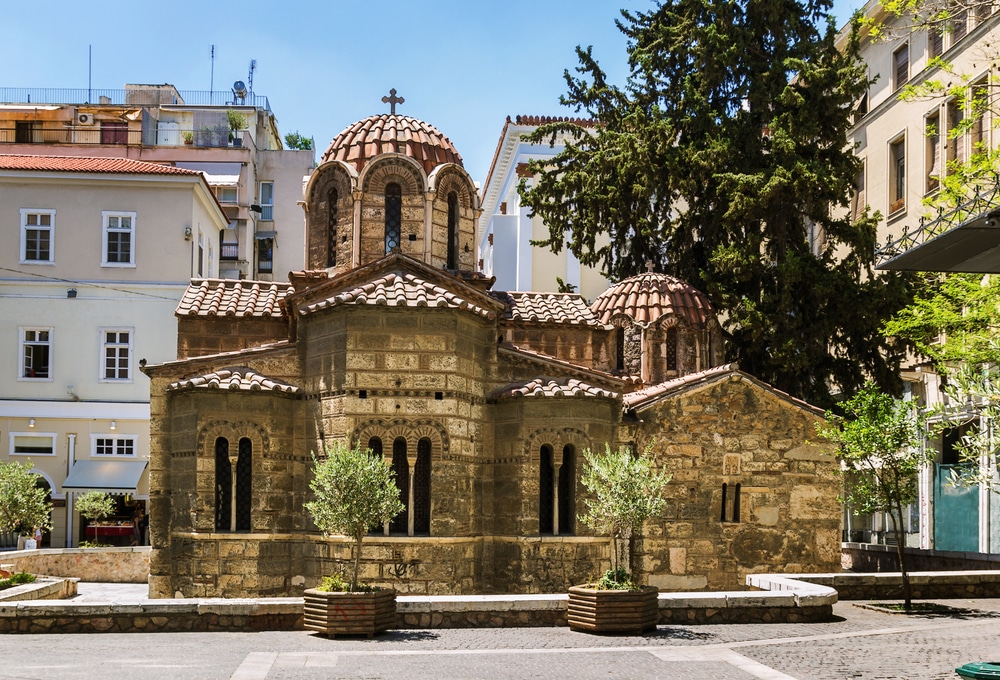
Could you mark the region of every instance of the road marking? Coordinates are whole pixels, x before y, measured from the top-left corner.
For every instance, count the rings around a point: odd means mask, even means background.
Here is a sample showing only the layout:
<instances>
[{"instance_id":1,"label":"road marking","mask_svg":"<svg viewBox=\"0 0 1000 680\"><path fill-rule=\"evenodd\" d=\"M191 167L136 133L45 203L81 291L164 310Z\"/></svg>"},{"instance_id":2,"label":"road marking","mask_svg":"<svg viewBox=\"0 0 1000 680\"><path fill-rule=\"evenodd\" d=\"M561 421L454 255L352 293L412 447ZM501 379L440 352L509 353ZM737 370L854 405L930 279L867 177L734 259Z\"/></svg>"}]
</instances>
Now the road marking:
<instances>
[{"instance_id":1,"label":"road marking","mask_svg":"<svg viewBox=\"0 0 1000 680\"><path fill-rule=\"evenodd\" d=\"M686 648L679 648L647 650L654 656L664 661L681 661L696 662L721 661L734 666L762 680L798 680L792 676L780 672L731 650L723 648L707 648L690 647Z\"/></svg>"},{"instance_id":2,"label":"road marking","mask_svg":"<svg viewBox=\"0 0 1000 680\"><path fill-rule=\"evenodd\" d=\"M251 652L246 657L230 678L230 680L265 680L269 672L279 655L273 652Z\"/></svg>"}]
</instances>

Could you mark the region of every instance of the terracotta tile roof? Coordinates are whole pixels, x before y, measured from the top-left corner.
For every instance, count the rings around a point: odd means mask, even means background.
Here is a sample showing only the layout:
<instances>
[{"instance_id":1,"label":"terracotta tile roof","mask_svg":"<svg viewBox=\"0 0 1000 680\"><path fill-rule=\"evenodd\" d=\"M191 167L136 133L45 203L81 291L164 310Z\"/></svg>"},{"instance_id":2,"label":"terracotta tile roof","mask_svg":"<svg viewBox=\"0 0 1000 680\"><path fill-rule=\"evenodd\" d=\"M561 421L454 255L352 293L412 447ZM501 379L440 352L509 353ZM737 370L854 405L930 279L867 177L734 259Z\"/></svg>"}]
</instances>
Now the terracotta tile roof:
<instances>
[{"instance_id":1,"label":"terracotta tile roof","mask_svg":"<svg viewBox=\"0 0 1000 680\"><path fill-rule=\"evenodd\" d=\"M491 393L490 398L495 400L525 397L591 397L616 398L618 394L612 391L591 385L577 379L569 378L556 379L548 378L537 378L528 382L509 385Z\"/></svg>"},{"instance_id":2,"label":"terracotta tile roof","mask_svg":"<svg viewBox=\"0 0 1000 680\"><path fill-rule=\"evenodd\" d=\"M592 326L603 326L580 295L572 293L512 292L502 291L494 291L490 295L509 306L504 319L522 322L553 323Z\"/></svg>"},{"instance_id":3,"label":"terracotta tile roof","mask_svg":"<svg viewBox=\"0 0 1000 680\"><path fill-rule=\"evenodd\" d=\"M186 290L174 314L180 316L270 317L279 318L284 316L282 301L292 290L291 284L280 282L265 282L223 279L193 280Z\"/></svg>"},{"instance_id":4,"label":"terracotta tile roof","mask_svg":"<svg viewBox=\"0 0 1000 680\"><path fill-rule=\"evenodd\" d=\"M177 381L169 384L166 389L172 391L201 388L202 389L216 389L236 391L255 391L274 392L290 395L298 395L303 393L302 389L279 380L266 377L247 367L234 367L219 370L192 378Z\"/></svg>"},{"instance_id":5,"label":"terracotta tile roof","mask_svg":"<svg viewBox=\"0 0 1000 680\"><path fill-rule=\"evenodd\" d=\"M590 308L602 323L610 323L615 316L624 315L644 327L655 323L665 316L674 317L697 327L716 322L716 315L706 295L683 281L665 274L647 272L626 279L611 287L595 299Z\"/></svg>"},{"instance_id":6,"label":"terracotta tile roof","mask_svg":"<svg viewBox=\"0 0 1000 680\"><path fill-rule=\"evenodd\" d=\"M446 163L462 164L462 158L450 140L435 127L412 117L390 114L381 114L364 119L351 125L335 137L321 158L321 163L331 160L339 160L352 164L359 172L366 163L377 155L394 152L404 154L418 160L428 175L436 166Z\"/></svg>"},{"instance_id":7,"label":"terracotta tile roof","mask_svg":"<svg viewBox=\"0 0 1000 680\"><path fill-rule=\"evenodd\" d=\"M65 172L116 173L200 176L200 172L171 166L123 158L74 157L21 155L0 155L0 170L19 170Z\"/></svg>"},{"instance_id":8,"label":"terracotta tile roof","mask_svg":"<svg viewBox=\"0 0 1000 680\"><path fill-rule=\"evenodd\" d=\"M412 273L404 272L390 272L380 277L354 288L337 293L324 300L302 307L298 312L304 315L325 308L341 305L379 305L391 307L429 307L465 309L485 318L495 319L496 312L471 302L442 287L428 282Z\"/></svg>"},{"instance_id":9,"label":"terracotta tile roof","mask_svg":"<svg viewBox=\"0 0 1000 680\"><path fill-rule=\"evenodd\" d=\"M162 374L162 371L176 371L179 367L204 366L208 367L222 363L242 361L255 358L281 356L294 351L296 346L294 342L287 340L281 340L256 346L205 355L201 355L172 360L156 364L148 364L139 368L143 373L150 376Z\"/></svg>"}]
</instances>

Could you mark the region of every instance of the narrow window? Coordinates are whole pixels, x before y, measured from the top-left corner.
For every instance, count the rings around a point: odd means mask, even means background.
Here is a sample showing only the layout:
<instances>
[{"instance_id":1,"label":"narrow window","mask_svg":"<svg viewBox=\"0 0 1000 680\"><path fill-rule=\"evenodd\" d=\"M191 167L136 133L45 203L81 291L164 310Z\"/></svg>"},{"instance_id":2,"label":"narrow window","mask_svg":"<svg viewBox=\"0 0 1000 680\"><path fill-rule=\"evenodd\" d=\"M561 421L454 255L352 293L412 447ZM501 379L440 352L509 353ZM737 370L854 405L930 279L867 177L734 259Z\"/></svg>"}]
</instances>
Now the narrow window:
<instances>
[{"instance_id":1,"label":"narrow window","mask_svg":"<svg viewBox=\"0 0 1000 680\"><path fill-rule=\"evenodd\" d=\"M861 166L858 173L852 198L851 213L853 222L859 220L864 212L866 205L866 171L865 162L862 158Z\"/></svg>"},{"instance_id":2,"label":"narrow window","mask_svg":"<svg viewBox=\"0 0 1000 680\"><path fill-rule=\"evenodd\" d=\"M21 209L21 239L20 262L31 264L50 264L54 263L53 247L55 210L31 210Z\"/></svg>"},{"instance_id":3,"label":"narrow window","mask_svg":"<svg viewBox=\"0 0 1000 680\"><path fill-rule=\"evenodd\" d=\"M570 535L574 534L575 504L575 448L571 445L565 445L563 451L563 459L559 472L558 495L558 513L559 517L558 526L558 534L563 535Z\"/></svg>"},{"instance_id":4,"label":"narrow window","mask_svg":"<svg viewBox=\"0 0 1000 680\"><path fill-rule=\"evenodd\" d=\"M394 440L393 445L392 470L395 476L396 484L400 492L399 498L405 509L390 521L390 534L408 535L409 516L410 478L407 457L407 444L405 438L399 437Z\"/></svg>"},{"instance_id":5,"label":"narrow window","mask_svg":"<svg viewBox=\"0 0 1000 680\"><path fill-rule=\"evenodd\" d=\"M259 274L269 274L273 272L273 238L257 238L257 269Z\"/></svg>"},{"instance_id":6,"label":"narrow window","mask_svg":"<svg viewBox=\"0 0 1000 680\"><path fill-rule=\"evenodd\" d=\"M722 483L721 506L720 522L726 522L727 516L727 495L728 487L727 483Z\"/></svg>"},{"instance_id":7,"label":"narrow window","mask_svg":"<svg viewBox=\"0 0 1000 680\"><path fill-rule=\"evenodd\" d=\"M331 188L327 195L328 215L327 261L327 267L334 267L337 263L337 250L338 204L339 196L336 188Z\"/></svg>"},{"instance_id":8,"label":"narrow window","mask_svg":"<svg viewBox=\"0 0 1000 680\"><path fill-rule=\"evenodd\" d=\"M908 44L904 44L892 53L893 91L897 90L907 83L909 76L909 57Z\"/></svg>"},{"instance_id":9,"label":"narrow window","mask_svg":"<svg viewBox=\"0 0 1000 680\"><path fill-rule=\"evenodd\" d=\"M239 259L239 245L238 241L229 241L230 234L234 238L236 238L235 230L227 229L222 229L219 236L220 248L220 260L227 261L235 261Z\"/></svg>"},{"instance_id":10,"label":"narrow window","mask_svg":"<svg viewBox=\"0 0 1000 680\"><path fill-rule=\"evenodd\" d=\"M965 136L962 126L964 119L964 109L963 102L959 99L952 99L947 105L948 128L947 141L947 170L948 174L954 173L957 167L965 163Z\"/></svg>"},{"instance_id":11,"label":"narrow window","mask_svg":"<svg viewBox=\"0 0 1000 680\"><path fill-rule=\"evenodd\" d=\"M414 535L430 535L431 487L431 441L423 437L418 443L418 454L414 469L414 504L413 508L414 516Z\"/></svg>"},{"instance_id":12,"label":"narrow window","mask_svg":"<svg viewBox=\"0 0 1000 680\"><path fill-rule=\"evenodd\" d=\"M938 57L943 53L943 33L941 29L935 26L928 29L928 57L931 59Z\"/></svg>"},{"instance_id":13,"label":"narrow window","mask_svg":"<svg viewBox=\"0 0 1000 680\"><path fill-rule=\"evenodd\" d=\"M102 266L111 266L126 267L135 266L135 230L136 212L112 212L106 211L102 213L103 227L103 249Z\"/></svg>"},{"instance_id":14,"label":"narrow window","mask_svg":"<svg viewBox=\"0 0 1000 680\"><path fill-rule=\"evenodd\" d=\"M385 188L384 206L385 210L385 253L389 253L394 249L400 247L401 237L401 188L399 184L389 183Z\"/></svg>"},{"instance_id":15,"label":"narrow window","mask_svg":"<svg viewBox=\"0 0 1000 680\"><path fill-rule=\"evenodd\" d=\"M447 195L448 209L448 225L447 236L448 240L447 261L447 268L451 270L458 270L459 234L459 207L457 193L452 192Z\"/></svg>"},{"instance_id":16,"label":"narrow window","mask_svg":"<svg viewBox=\"0 0 1000 680\"><path fill-rule=\"evenodd\" d=\"M665 331L664 350L664 360L667 371L678 371L678 362L677 358L678 352L678 333L676 327L670 327Z\"/></svg>"},{"instance_id":17,"label":"narrow window","mask_svg":"<svg viewBox=\"0 0 1000 680\"><path fill-rule=\"evenodd\" d=\"M200 279L204 274L204 236L199 231L198 238L197 261L197 274Z\"/></svg>"},{"instance_id":18,"label":"narrow window","mask_svg":"<svg viewBox=\"0 0 1000 680\"><path fill-rule=\"evenodd\" d=\"M615 341L616 345L615 349L616 355L616 370L620 371L624 371L625 367L625 332L624 327L616 327L615 336Z\"/></svg>"},{"instance_id":19,"label":"narrow window","mask_svg":"<svg viewBox=\"0 0 1000 680\"><path fill-rule=\"evenodd\" d=\"M52 329L21 328L21 350L20 354L21 364L19 373L21 379L34 380L50 380L52 376L50 362L52 343Z\"/></svg>"},{"instance_id":20,"label":"narrow window","mask_svg":"<svg viewBox=\"0 0 1000 680\"><path fill-rule=\"evenodd\" d=\"M968 9L964 8L957 11L951 25L951 45L955 45L959 41L964 38L968 31Z\"/></svg>"},{"instance_id":21,"label":"narrow window","mask_svg":"<svg viewBox=\"0 0 1000 680\"><path fill-rule=\"evenodd\" d=\"M552 452L552 447L548 445L543 445L540 450L539 481L539 533L543 535L550 535L554 533L553 521L554 517L553 507L554 495L553 483L554 479L554 474Z\"/></svg>"},{"instance_id":22,"label":"narrow window","mask_svg":"<svg viewBox=\"0 0 1000 680\"><path fill-rule=\"evenodd\" d=\"M260 220L265 221L273 221L274 195L274 185L273 181L264 181L259 183L259 204L261 208Z\"/></svg>"},{"instance_id":23,"label":"narrow window","mask_svg":"<svg viewBox=\"0 0 1000 680\"><path fill-rule=\"evenodd\" d=\"M248 438L240 438L238 448L238 455L236 467L236 500L235 527L236 531L251 531L251 523L252 479L252 441Z\"/></svg>"},{"instance_id":24,"label":"narrow window","mask_svg":"<svg viewBox=\"0 0 1000 680\"><path fill-rule=\"evenodd\" d=\"M380 460L383 458L383 449L382 440L377 437L371 437L367 444L367 449L372 458ZM378 525L369 528L369 533L374 534L384 534L384 526Z\"/></svg>"},{"instance_id":25,"label":"narrow window","mask_svg":"<svg viewBox=\"0 0 1000 680\"><path fill-rule=\"evenodd\" d=\"M232 511L232 470L228 455L228 439L220 437L216 439L215 452L215 528L220 531L232 531L231 521Z\"/></svg>"},{"instance_id":26,"label":"narrow window","mask_svg":"<svg viewBox=\"0 0 1000 680\"><path fill-rule=\"evenodd\" d=\"M926 175L925 180L925 192L929 193L936 190L940 186L941 165L939 113L935 111L927 116L925 120L926 141L925 158Z\"/></svg>"},{"instance_id":27,"label":"narrow window","mask_svg":"<svg viewBox=\"0 0 1000 680\"><path fill-rule=\"evenodd\" d=\"M893 214L905 208L906 178L905 147L905 137L901 137L889 144L889 185L890 190L889 201L889 213Z\"/></svg>"},{"instance_id":28,"label":"narrow window","mask_svg":"<svg viewBox=\"0 0 1000 680\"><path fill-rule=\"evenodd\" d=\"M988 83L985 78L973 84L971 91L970 113L973 119L969 132L970 138L970 148L972 154L983 153L987 150L988 142L987 138L988 126L987 115L989 111L989 94Z\"/></svg>"},{"instance_id":29,"label":"narrow window","mask_svg":"<svg viewBox=\"0 0 1000 680\"><path fill-rule=\"evenodd\" d=\"M741 484L737 483L735 486L733 501L733 505L732 522L736 523L740 523L740 506Z\"/></svg>"}]
</instances>

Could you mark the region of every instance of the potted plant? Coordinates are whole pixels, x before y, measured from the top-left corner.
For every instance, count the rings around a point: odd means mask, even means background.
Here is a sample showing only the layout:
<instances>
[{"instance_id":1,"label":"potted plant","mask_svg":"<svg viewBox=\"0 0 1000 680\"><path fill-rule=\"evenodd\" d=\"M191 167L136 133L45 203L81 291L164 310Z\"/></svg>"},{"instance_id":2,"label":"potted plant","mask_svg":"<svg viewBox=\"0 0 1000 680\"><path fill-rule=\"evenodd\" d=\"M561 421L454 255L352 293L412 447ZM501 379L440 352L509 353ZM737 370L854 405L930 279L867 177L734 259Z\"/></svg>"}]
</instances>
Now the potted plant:
<instances>
[{"instance_id":1,"label":"potted plant","mask_svg":"<svg viewBox=\"0 0 1000 680\"><path fill-rule=\"evenodd\" d=\"M238 133L246 128L247 124L247 119L245 115L232 109L227 109L227 120L229 128L229 140L233 146L238 147L242 146L242 138Z\"/></svg>"},{"instance_id":2,"label":"potted plant","mask_svg":"<svg viewBox=\"0 0 1000 680\"><path fill-rule=\"evenodd\" d=\"M338 577L327 577L319 587L305 590L305 628L330 636L341 634L363 634L369 637L395 626L396 618L395 590L390 588L375 588L358 583L363 538L372 528L383 525L404 510L392 471L384 459L357 444L353 448L338 440L327 448L326 458L317 460L314 455L314 477L310 484L316 499L305 504L317 527L326 535L346 535L352 542L353 567L349 584Z\"/></svg>"},{"instance_id":3,"label":"potted plant","mask_svg":"<svg viewBox=\"0 0 1000 680\"><path fill-rule=\"evenodd\" d=\"M581 481L590 493L586 501L589 510L579 520L599 533L610 534L612 545L612 566L597 582L570 588L567 618L571 630L591 632L639 632L656 626L658 619L658 588L651 586L642 586L633 582L622 560L623 553L628 550L630 538L646 519L661 513L665 504L662 492L672 476L665 471L654 469L650 443L640 455L635 455L623 445L616 452L606 443L604 453L584 452L585 464Z\"/></svg>"},{"instance_id":4,"label":"potted plant","mask_svg":"<svg viewBox=\"0 0 1000 680\"><path fill-rule=\"evenodd\" d=\"M75 506L80 515L94 523L94 542L85 541L81 543L81 547L104 547L99 541L99 527L97 522L111 515L115 509L115 502L108 494L91 490L76 499Z\"/></svg>"},{"instance_id":5,"label":"potted plant","mask_svg":"<svg viewBox=\"0 0 1000 680\"><path fill-rule=\"evenodd\" d=\"M181 134L184 145L192 145L194 140L194 135L193 131L183 131Z\"/></svg>"},{"instance_id":6,"label":"potted plant","mask_svg":"<svg viewBox=\"0 0 1000 680\"><path fill-rule=\"evenodd\" d=\"M18 462L0 463L0 534L17 533L19 537L32 535L33 529L47 530L51 529L51 504L48 497L48 490L37 485L39 476L31 472L33 466L29 460L22 463Z\"/></svg>"}]
</instances>

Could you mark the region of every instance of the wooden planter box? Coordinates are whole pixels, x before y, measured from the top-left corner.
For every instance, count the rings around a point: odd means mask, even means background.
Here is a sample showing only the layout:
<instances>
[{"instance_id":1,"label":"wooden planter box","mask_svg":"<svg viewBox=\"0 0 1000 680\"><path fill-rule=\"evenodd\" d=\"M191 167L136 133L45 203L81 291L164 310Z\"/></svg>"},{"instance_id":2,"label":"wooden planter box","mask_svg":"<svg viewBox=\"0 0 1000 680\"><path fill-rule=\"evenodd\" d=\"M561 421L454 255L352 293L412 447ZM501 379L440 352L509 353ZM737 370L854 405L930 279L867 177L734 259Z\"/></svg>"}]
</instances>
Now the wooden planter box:
<instances>
[{"instance_id":1,"label":"wooden planter box","mask_svg":"<svg viewBox=\"0 0 1000 680\"><path fill-rule=\"evenodd\" d=\"M310 589L304 590L304 625L306 629L316 631L326 636L347 635L365 635L370 638L376 634L395 627L396 623L396 593L394 589L385 588L366 593L327 592Z\"/></svg>"},{"instance_id":2,"label":"wooden planter box","mask_svg":"<svg viewBox=\"0 0 1000 680\"><path fill-rule=\"evenodd\" d=\"M573 631L592 632L639 632L656 627L659 618L658 601L658 587L646 586L634 591L618 590L600 590L586 586L574 586L569 589L569 600L567 614L568 625Z\"/></svg>"}]
</instances>

